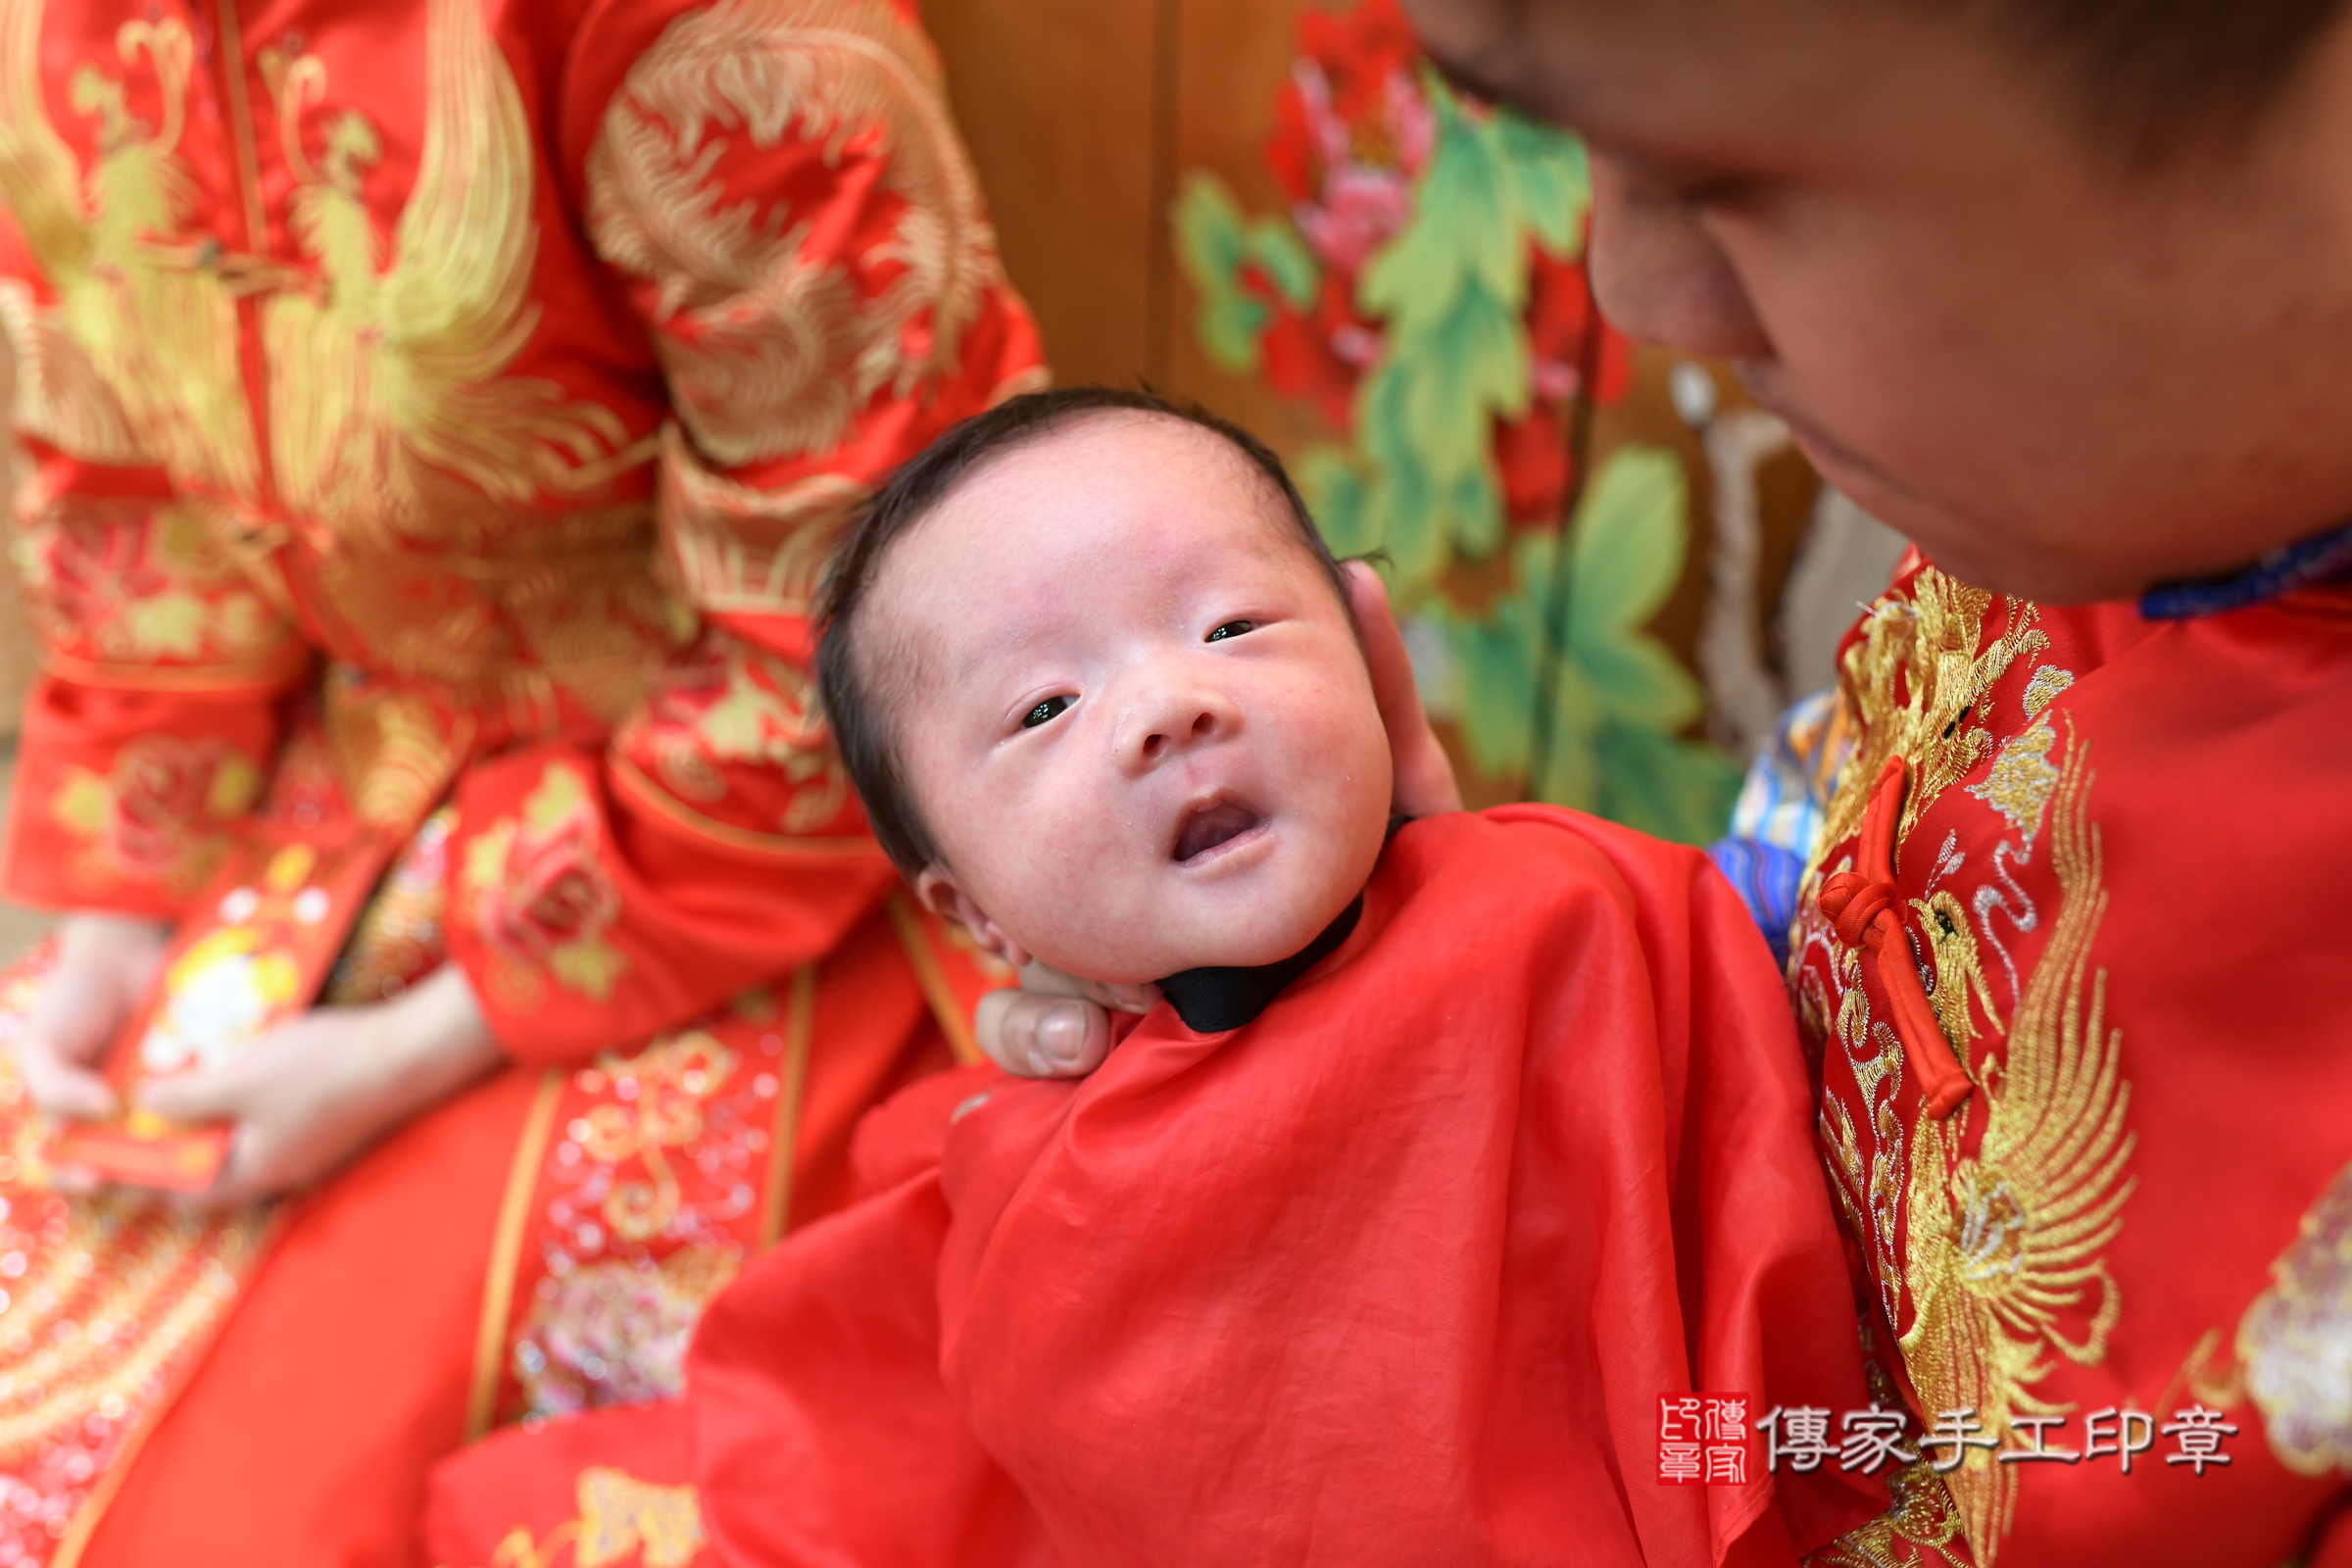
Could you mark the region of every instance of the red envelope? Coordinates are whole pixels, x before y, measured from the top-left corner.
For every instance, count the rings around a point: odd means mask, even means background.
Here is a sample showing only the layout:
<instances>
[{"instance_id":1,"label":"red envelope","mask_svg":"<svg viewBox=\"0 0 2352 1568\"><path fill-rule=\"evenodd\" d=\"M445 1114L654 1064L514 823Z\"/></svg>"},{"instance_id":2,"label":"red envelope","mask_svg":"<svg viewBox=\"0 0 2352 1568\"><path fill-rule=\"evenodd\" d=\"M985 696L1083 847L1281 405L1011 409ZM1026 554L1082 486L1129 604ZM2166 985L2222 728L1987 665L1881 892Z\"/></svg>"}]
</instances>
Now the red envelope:
<instances>
[{"instance_id":1,"label":"red envelope","mask_svg":"<svg viewBox=\"0 0 2352 1568\"><path fill-rule=\"evenodd\" d=\"M182 1126L136 1107L137 1088L145 1081L228 1062L269 1029L310 1007L389 857L385 836L360 830L320 843L314 827L298 842L263 827L241 838L207 898L198 903L175 935L153 991L110 1054L106 1074L131 1108L116 1123L62 1123L44 1153L51 1165L79 1167L111 1179L169 1191L199 1192L213 1184L227 1156L232 1128L227 1124Z\"/></svg>"}]
</instances>

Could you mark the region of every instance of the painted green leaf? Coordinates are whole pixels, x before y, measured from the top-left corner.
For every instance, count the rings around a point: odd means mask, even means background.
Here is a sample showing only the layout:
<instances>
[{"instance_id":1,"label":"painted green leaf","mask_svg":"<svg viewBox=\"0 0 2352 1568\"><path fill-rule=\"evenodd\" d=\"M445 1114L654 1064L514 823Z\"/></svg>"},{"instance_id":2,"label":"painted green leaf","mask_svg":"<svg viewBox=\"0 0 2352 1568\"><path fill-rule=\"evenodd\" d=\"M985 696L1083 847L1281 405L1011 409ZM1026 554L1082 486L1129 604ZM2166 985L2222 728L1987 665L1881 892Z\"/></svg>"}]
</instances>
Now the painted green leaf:
<instances>
[{"instance_id":1,"label":"painted green leaf","mask_svg":"<svg viewBox=\"0 0 2352 1568\"><path fill-rule=\"evenodd\" d=\"M1664 836L1698 842L1719 832L1739 781L1728 758L1678 733L1699 716L1704 701L1698 684L1643 627L1674 588L1688 542L1687 496L1680 467L1669 453L1630 446L1612 455L1593 479L1574 521L1566 624L1554 627L1558 657L1544 777L1526 781L1530 795L1611 817ZM1546 651L1542 618L1555 607L1556 539L1533 533L1521 538L1514 557L1516 586L1482 616L1470 616L1442 604L1434 612L1454 646L1460 687L1455 702L1472 759L1482 770L1504 776L1523 774L1534 762L1535 713Z\"/></svg>"},{"instance_id":2,"label":"painted green leaf","mask_svg":"<svg viewBox=\"0 0 2352 1568\"><path fill-rule=\"evenodd\" d=\"M1201 298L1198 331L1202 348L1218 366L1238 373L1252 373L1259 368L1261 337L1273 318L1270 307L1242 286L1244 269L1254 262L1292 307L1302 311L1313 304L1320 269L1287 219L1273 217L1249 220L1228 188L1211 174L1195 173L1176 203L1174 225L1180 264Z\"/></svg>"},{"instance_id":3,"label":"painted green leaf","mask_svg":"<svg viewBox=\"0 0 2352 1568\"><path fill-rule=\"evenodd\" d=\"M1669 452L1656 448L1625 447L1612 454L1595 474L1580 506L1573 562L1571 630L1576 635L1596 624L1617 632L1650 620L1680 580L1686 556L1688 492L1682 464Z\"/></svg>"},{"instance_id":4,"label":"painted green leaf","mask_svg":"<svg viewBox=\"0 0 2352 1568\"><path fill-rule=\"evenodd\" d=\"M1344 559L1366 554L1379 547L1379 536L1370 529L1368 518L1367 474L1360 459L1348 449L1327 443L1300 454L1291 465L1294 478L1331 552Z\"/></svg>"}]
</instances>

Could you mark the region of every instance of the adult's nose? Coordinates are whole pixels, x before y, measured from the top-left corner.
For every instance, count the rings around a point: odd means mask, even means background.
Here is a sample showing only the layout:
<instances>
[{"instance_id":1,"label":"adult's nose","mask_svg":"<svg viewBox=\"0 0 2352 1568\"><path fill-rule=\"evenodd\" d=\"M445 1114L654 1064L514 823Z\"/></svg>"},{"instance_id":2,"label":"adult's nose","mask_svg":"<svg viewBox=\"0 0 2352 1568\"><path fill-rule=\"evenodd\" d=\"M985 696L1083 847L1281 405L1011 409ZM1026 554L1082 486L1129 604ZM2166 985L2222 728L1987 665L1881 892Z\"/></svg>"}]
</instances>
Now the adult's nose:
<instances>
[{"instance_id":1,"label":"adult's nose","mask_svg":"<svg viewBox=\"0 0 2352 1568\"><path fill-rule=\"evenodd\" d=\"M1769 358L1773 348L1732 262L1686 198L1672 189L1630 175L1612 160L1595 155L1592 161L1592 221L1590 264L1594 297L1610 323L1634 338L1703 356L1734 360Z\"/></svg>"}]
</instances>

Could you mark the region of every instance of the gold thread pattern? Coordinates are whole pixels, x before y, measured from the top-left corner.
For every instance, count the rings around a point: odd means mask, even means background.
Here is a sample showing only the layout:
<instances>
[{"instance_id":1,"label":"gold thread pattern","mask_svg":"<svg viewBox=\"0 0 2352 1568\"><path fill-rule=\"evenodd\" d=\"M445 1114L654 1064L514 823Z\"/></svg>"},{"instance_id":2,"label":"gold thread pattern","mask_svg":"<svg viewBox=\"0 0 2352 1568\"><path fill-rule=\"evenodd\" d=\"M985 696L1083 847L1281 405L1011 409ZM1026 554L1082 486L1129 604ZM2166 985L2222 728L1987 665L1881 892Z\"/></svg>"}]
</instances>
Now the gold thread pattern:
<instances>
[{"instance_id":1,"label":"gold thread pattern","mask_svg":"<svg viewBox=\"0 0 2352 1568\"><path fill-rule=\"evenodd\" d=\"M631 448L619 420L599 405L565 401L555 383L506 374L535 330L540 309L528 296L537 248L531 130L513 74L483 23L478 0L426 0L426 120L416 181L397 221L392 259L383 261L360 183L365 168L380 157L380 137L363 115L347 110L328 119L319 162L306 155L301 128L307 107L327 89L317 58L270 54L262 63L276 101L286 159L298 181L292 216L297 240L319 270L324 297L289 290L268 296L261 313L270 374L272 463L282 501L297 513L324 520L342 537L381 547L398 538L444 534L550 493L586 489L649 459L650 448Z\"/></svg>"},{"instance_id":2,"label":"gold thread pattern","mask_svg":"<svg viewBox=\"0 0 2352 1568\"><path fill-rule=\"evenodd\" d=\"M491 977L503 1004L518 1011L538 1004L545 973L565 989L603 1003L630 962L603 937L621 912L621 892L600 857L602 835L588 783L574 767L551 761L517 816L500 817L466 845L464 874L477 928L501 960Z\"/></svg>"},{"instance_id":3,"label":"gold thread pattern","mask_svg":"<svg viewBox=\"0 0 2352 1568\"><path fill-rule=\"evenodd\" d=\"M2051 1351L2082 1366L2099 1364L2121 1308L2120 1293L2100 1254L2118 1233L2134 1182L2125 1175L2136 1139L2126 1127L2131 1089L2121 1074L2121 1033L2105 1024L2105 970L2092 971L2088 956L2106 907L2099 837L2085 810L2090 778L2080 748L2070 748L2057 797L2051 851L2062 902L2051 939L2017 1008L2002 1059L1976 1063L1980 1093L1967 1115L1983 1127L1977 1153L1963 1152L1961 1127L1923 1117L1912 1132L1904 1280L1914 1308L1912 1327L1899 1339L1904 1360L1926 1410L1976 1409L1991 1438L2007 1446L2013 1413L2061 1414L2072 1409L2033 1391L2050 1369ZM1980 1561L1990 1568L2015 1507L2016 1470L1973 1449L1947 1480ZM2079 1339L2069 1338L2064 1325L2076 1316L2088 1319Z\"/></svg>"},{"instance_id":4,"label":"gold thread pattern","mask_svg":"<svg viewBox=\"0 0 2352 1568\"><path fill-rule=\"evenodd\" d=\"M230 496L254 494L258 466L240 363L234 290L212 251L179 238L194 202L195 186L179 151L195 44L179 18L125 22L115 38L122 71L151 74L164 108L160 124L152 130L127 110L126 76L82 64L69 77L69 100L77 115L94 122L97 160L86 174L46 117L41 68L42 0L0 0L0 193L59 301L45 320L11 322L11 338L35 346L35 402L28 407L25 427L93 462L120 459L134 449L180 476ZM59 339L78 344L94 376L83 375Z\"/></svg>"},{"instance_id":5,"label":"gold thread pattern","mask_svg":"<svg viewBox=\"0 0 2352 1568\"><path fill-rule=\"evenodd\" d=\"M1999 634L1980 650L1990 594L1962 585L1929 565L1915 575L1908 598L1885 597L1871 610L1862 636L1846 651L1841 676L1845 701L1868 719L1858 742L1840 769L1820 842L1833 847L1857 833L1874 783L1890 756L1901 755L1910 765L1910 783L1894 842L1901 844L1930 806L1991 750L1984 700L2015 661L2047 647L2047 635L2034 626L2038 612L2031 606L2009 600L2006 623Z\"/></svg>"},{"instance_id":6,"label":"gold thread pattern","mask_svg":"<svg viewBox=\"0 0 2352 1568\"><path fill-rule=\"evenodd\" d=\"M938 65L925 39L887 0L720 0L681 15L636 62L610 108L587 166L589 229L601 257L656 286L655 335L680 417L698 447L723 467L826 451L839 443L867 400L887 386L897 397L956 365L963 331L977 318L1000 272L976 176L946 111ZM835 161L870 150L882 163L883 187L904 204L891 240L864 258L863 270L886 270L878 290L808 251L809 224L749 199L730 202L717 169L729 131L767 151L792 132Z\"/></svg>"}]
</instances>

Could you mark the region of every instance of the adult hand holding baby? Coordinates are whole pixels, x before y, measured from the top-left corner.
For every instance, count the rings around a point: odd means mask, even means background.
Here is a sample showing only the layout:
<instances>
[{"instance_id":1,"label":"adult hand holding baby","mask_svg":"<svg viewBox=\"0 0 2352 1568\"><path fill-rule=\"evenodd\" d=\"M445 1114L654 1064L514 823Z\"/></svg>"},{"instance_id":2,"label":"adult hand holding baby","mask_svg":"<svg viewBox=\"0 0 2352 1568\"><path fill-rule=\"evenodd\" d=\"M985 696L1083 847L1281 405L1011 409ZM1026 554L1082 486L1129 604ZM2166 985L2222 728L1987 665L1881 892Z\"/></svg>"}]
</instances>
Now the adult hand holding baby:
<instances>
[{"instance_id":1,"label":"adult hand holding baby","mask_svg":"<svg viewBox=\"0 0 2352 1568\"><path fill-rule=\"evenodd\" d=\"M1143 1013L1157 1000L1154 987L1112 987L1072 978L1038 962L1022 968L1019 988L995 991L979 1002L974 1033L981 1050L1002 1069L1017 1076L1040 1078L1084 1076L1099 1067L1109 1052L1109 1010ZM1462 809L1463 803L1453 772L1422 708L1409 660L1384 585L1372 566L1360 561L1344 564L1349 602L1395 763L1395 810L1415 818Z\"/></svg>"}]
</instances>

